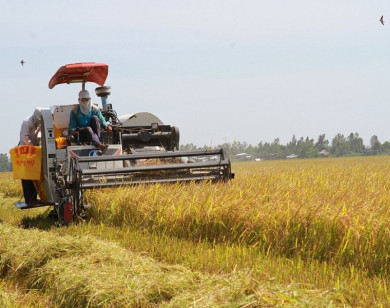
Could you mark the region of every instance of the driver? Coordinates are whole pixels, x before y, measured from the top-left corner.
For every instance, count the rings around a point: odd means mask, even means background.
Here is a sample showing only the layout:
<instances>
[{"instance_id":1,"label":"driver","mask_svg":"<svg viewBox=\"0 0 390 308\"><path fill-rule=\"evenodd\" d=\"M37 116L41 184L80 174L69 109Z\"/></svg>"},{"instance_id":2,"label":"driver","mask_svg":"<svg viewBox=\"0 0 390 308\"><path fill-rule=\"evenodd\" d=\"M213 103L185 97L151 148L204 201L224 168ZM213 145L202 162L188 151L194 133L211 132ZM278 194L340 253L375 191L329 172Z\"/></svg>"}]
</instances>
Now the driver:
<instances>
[{"instance_id":1,"label":"driver","mask_svg":"<svg viewBox=\"0 0 390 308\"><path fill-rule=\"evenodd\" d=\"M79 93L79 105L73 108L70 114L69 133L75 135L78 131L79 135L79 142L90 142L94 145L99 148L100 151L105 152L108 147L108 144L103 144L100 140L100 136L101 128L104 127L108 132L112 132L112 127L106 122L100 110L97 106L91 104L91 99L88 90L81 90Z\"/></svg>"}]
</instances>

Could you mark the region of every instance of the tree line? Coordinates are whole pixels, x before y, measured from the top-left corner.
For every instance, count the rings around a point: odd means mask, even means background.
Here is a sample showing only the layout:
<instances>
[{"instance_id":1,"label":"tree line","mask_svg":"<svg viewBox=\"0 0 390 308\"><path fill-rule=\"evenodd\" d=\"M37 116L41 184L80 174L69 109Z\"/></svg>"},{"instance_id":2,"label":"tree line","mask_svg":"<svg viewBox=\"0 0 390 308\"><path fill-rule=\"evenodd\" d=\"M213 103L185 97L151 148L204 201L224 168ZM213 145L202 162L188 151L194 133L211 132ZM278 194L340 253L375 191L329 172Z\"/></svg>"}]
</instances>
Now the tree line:
<instances>
[{"instance_id":1,"label":"tree line","mask_svg":"<svg viewBox=\"0 0 390 308\"><path fill-rule=\"evenodd\" d=\"M235 141L231 142L226 142L216 147L223 148L232 160L274 159L285 159L290 157L305 158L328 157L335 157L364 155L368 156L373 155L386 155L390 154L390 142L388 141L381 143L375 134L370 139L369 145L365 147L363 139L356 133L351 133L347 137L339 133L330 141L326 138L325 134L321 134L316 141L308 137L297 139L294 134L291 140L286 144L281 144L279 138L274 139L272 143L266 142L261 142L255 146L251 145L246 142ZM0 154L0 172L12 171L12 164L9 159L7 154ZM191 143L180 146L180 150L197 150L211 148L208 146L199 147Z\"/></svg>"},{"instance_id":2,"label":"tree line","mask_svg":"<svg viewBox=\"0 0 390 308\"><path fill-rule=\"evenodd\" d=\"M254 146L244 142L235 141L233 142L226 142L217 146L223 148L232 160L272 159L301 158L331 157L354 156L364 155L368 156L373 155L385 155L390 154L390 142L388 141L381 143L375 134L370 139L369 145L365 146L363 140L358 133L352 133L347 136L339 133L330 141L326 138L325 134L321 134L316 141L309 137L297 139L294 134L291 140L286 144L281 144L279 138L274 139L272 143L266 142L261 142ZM187 144L180 147L181 150L188 150L205 149L210 147L198 147L192 144Z\"/></svg>"},{"instance_id":3,"label":"tree line","mask_svg":"<svg viewBox=\"0 0 390 308\"><path fill-rule=\"evenodd\" d=\"M0 172L12 171L12 164L9 159L7 154L0 154Z\"/></svg>"}]
</instances>

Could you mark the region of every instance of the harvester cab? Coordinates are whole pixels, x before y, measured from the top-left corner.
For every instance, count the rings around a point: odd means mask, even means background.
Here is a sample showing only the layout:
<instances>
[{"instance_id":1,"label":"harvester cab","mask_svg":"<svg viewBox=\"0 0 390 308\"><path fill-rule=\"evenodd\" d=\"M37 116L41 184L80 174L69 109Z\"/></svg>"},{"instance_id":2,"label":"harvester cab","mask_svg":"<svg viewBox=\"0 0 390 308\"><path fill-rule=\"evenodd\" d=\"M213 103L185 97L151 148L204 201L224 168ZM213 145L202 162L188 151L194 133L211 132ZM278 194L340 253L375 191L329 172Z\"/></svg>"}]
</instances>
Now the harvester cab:
<instances>
[{"instance_id":1,"label":"harvester cab","mask_svg":"<svg viewBox=\"0 0 390 308\"><path fill-rule=\"evenodd\" d=\"M179 129L174 126L164 124L157 116L147 112L142 112L118 116L108 101L108 97L111 93L111 88L104 85L108 72L108 64L89 62L83 63L69 64L61 67L50 80L49 85L50 89L59 84L66 83L81 83L84 90L86 82L93 82L99 85L95 90L96 95L101 98L102 107L100 109L103 116L112 128L112 132L102 131L101 140L109 146L103 154L95 145L81 143L69 133L69 122L70 114L77 105L59 105L42 109L41 132L42 169L41 180L34 182L40 197L44 201L44 205L52 205L58 217L58 224L63 225L84 217L86 206L83 202L83 193L86 189L150 183L164 183L183 182L207 180L212 181L228 181L235 176L231 171L231 163L224 150L220 149L188 151L179 151ZM19 208L29 208L18 203Z\"/></svg>"}]
</instances>

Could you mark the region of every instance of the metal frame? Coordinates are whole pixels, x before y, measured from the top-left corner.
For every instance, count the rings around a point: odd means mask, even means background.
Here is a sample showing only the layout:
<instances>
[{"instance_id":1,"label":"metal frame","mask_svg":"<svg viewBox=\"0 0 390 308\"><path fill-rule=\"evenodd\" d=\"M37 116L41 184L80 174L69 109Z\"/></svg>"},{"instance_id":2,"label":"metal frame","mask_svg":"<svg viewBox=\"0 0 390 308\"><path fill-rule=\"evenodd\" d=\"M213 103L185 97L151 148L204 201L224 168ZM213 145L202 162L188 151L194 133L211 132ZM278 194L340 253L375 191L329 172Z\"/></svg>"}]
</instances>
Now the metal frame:
<instances>
[{"instance_id":1,"label":"metal frame","mask_svg":"<svg viewBox=\"0 0 390 308\"><path fill-rule=\"evenodd\" d=\"M131 154L115 156L77 157L72 158L72 177L77 177L83 189L102 187L108 187L149 183L164 183L173 182L209 180L216 181L227 181L235 177L231 172L231 167L230 160L222 148L217 150L191 151L150 153ZM81 163L113 162L114 161L130 162L130 166L119 168L89 169L84 169L80 167ZM181 159L190 160L195 157L201 157L208 161L200 162L180 162ZM144 160L155 160L152 165L143 165L136 162ZM167 159L171 161L167 163Z\"/></svg>"}]
</instances>

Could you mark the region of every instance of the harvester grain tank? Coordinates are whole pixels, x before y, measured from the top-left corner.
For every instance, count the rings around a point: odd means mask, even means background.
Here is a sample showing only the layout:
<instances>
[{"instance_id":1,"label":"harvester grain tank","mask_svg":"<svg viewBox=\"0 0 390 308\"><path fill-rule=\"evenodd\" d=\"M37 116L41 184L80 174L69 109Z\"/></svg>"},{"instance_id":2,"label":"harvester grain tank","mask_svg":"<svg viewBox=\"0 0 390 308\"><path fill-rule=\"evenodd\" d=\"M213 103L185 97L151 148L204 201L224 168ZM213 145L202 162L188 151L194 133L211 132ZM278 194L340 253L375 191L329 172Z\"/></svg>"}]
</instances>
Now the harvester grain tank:
<instances>
[{"instance_id":1,"label":"harvester grain tank","mask_svg":"<svg viewBox=\"0 0 390 308\"><path fill-rule=\"evenodd\" d=\"M113 128L112 132L102 132L102 141L109 146L103 154L93 145L81 143L75 138L69 134L69 121L70 113L77 104L71 105L58 105L42 109L41 149L42 153L42 173L40 181L35 181L41 200L45 201L44 205L52 205L58 216L58 224L65 224L78 219L84 215L83 193L86 189L150 183L165 183L199 181L205 180L214 181L228 181L235 176L231 171L231 163L224 150L220 149L191 151L179 151L179 127L164 124L157 116L147 112L142 112L118 116L107 99L112 89L105 84L108 73L108 65L104 63L87 62L64 65L58 69L49 82L49 88L53 89L57 85L65 83L80 83L83 90L87 82L93 82L99 85L95 91L96 95L101 98L102 105L101 111L106 120ZM26 204L19 202L15 205L21 208L29 208Z\"/></svg>"}]
</instances>

